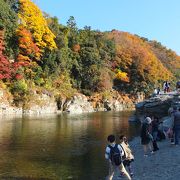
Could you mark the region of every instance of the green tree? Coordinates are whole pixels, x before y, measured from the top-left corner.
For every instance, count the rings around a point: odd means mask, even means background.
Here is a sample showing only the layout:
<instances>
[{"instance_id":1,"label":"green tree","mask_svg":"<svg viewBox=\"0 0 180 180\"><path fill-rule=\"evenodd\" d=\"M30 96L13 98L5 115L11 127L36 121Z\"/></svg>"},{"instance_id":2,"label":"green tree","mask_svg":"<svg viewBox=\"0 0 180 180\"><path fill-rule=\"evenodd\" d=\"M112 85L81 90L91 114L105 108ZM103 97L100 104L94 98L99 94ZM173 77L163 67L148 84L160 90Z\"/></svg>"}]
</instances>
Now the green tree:
<instances>
[{"instance_id":1,"label":"green tree","mask_svg":"<svg viewBox=\"0 0 180 180\"><path fill-rule=\"evenodd\" d=\"M68 38L68 44L71 49L73 49L74 45L78 44L79 42L78 30L75 19L73 16L70 16L69 20L67 22L67 28L69 29Z\"/></svg>"},{"instance_id":2,"label":"green tree","mask_svg":"<svg viewBox=\"0 0 180 180\"><path fill-rule=\"evenodd\" d=\"M81 49L80 54L80 59L82 66L80 74L82 80L81 87L83 89L84 89L92 91L96 91L97 89L99 79L100 75L100 71L101 61L99 53L97 49L90 47L85 47Z\"/></svg>"},{"instance_id":3,"label":"green tree","mask_svg":"<svg viewBox=\"0 0 180 180\"><path fill-rule=\"evenodd\" d=\"M69 28L60 24L59 25L58 18L56 17L51 17L47 14L45 13L44 15L46 19L48 25L50 29L56 37L55 40L56 44L59 49L61 48L68 47L68 40Z\"/></svg>"},{"instance_id":4,"label":"green tree","mask_svg":"<svg viewBox=\"0 0 180 180\"><path fill-rule=\"evenodd\" d=\"M5 47L6 45L5 51L8 56L13 59L16 57L17 53L17 41L15 31L17 27L17 14L12 10L10 5L6 2L4 0L0 0L0 27L3 27L5 30Z\"/></svg>"}]
</instances>

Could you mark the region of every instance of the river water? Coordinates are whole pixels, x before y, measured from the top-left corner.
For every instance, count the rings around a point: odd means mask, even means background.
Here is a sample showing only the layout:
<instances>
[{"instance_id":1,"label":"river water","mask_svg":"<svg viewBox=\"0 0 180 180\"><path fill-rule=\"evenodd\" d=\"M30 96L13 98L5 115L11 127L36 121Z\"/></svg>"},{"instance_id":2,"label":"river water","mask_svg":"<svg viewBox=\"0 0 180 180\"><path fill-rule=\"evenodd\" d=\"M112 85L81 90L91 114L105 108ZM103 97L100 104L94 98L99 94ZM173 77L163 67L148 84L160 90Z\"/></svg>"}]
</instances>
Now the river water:
<instances>
[{"instance_id":1,"label":"river water","mask_svg":"<svg viewBox=\"0 0 180 180\"><path fill-rule=\"evenodd\" d=\"M106 143L106 137L112 133L116 135L125 134L131 139L135 136L137 136L139 131L139 125L135 123L129 123L128 119L132 112L96 112L98 113L93 113L78 115L66 115L68 114L46 116L42 117L6 117L0 118L0 179L23 180L38 180L42 179L46 180L50 179L55 180L75 179L80 180L96 180L104 179L107 174L108 167L104 159L104 154Z\"/></svg>"}]
</instances>

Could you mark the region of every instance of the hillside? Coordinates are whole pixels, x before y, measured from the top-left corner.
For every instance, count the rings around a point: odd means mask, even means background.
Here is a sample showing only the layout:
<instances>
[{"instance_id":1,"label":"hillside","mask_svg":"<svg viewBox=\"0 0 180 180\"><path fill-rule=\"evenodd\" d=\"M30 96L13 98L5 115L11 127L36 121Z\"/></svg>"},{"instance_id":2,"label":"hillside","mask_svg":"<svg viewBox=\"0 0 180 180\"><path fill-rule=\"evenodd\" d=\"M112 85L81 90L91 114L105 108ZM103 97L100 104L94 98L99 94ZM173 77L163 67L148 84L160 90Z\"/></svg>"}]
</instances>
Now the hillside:
<instances>
[{"instance_id":1,"label":"hillside","mask_svg":"<svg viewBox=\"0 0 180 180\"><path fill-rule=\"evenodd\" d=\"M108 38L109 38L115 41L116 51L116 55L113 63L115 67L116 68L123 72L127 73L127 77L129 78L129 82L125 85L132 89L136 90L134 89L141 90L146 89L146 90L156 86L163 81L173 79L176 71L173 71L173 68L169 68L172 66L169 64L173 62L171 61L165 63L153 52L157 49L152 49L148 42L142 40L141 38L126 32L121 32L115 30L107 34ZM175 61L179 63L180 62L178 58L174 58L174 62ZM120 84L120 82L116 81L116 85ZM164 57L168 58L167 55L166 53Z\"/></svg>"},{"instance_id":2,"label":"hillside","mask_svg":"<svg viewBox=\"0 0 180 180\"><path fill-rule=\"evenodd\" d=\"M6 1L0 0L0 86L6 88L13 96L13 102L16 106L21 105L25 106L27 101L31 98L31 92L36 91L40 92L45 90L49 92L57 99L66 97L67 99L77 92L90 96L96 93L109 95L112 88L126 94L134 95L138 92L150 93L154 87L161 86L163 81L167 80L175 82L179 77L180 57L173 52L157 42L148 40L132 34L115 30L108 32L101 32L97 30L92 30L90 26L85 26L84 29L78 29L76 22L73 16L70 17L66 25L61 25L56 17L52 17L47 14L42 12L36 4L30 0Z\"/></svg>"}]
</instances>

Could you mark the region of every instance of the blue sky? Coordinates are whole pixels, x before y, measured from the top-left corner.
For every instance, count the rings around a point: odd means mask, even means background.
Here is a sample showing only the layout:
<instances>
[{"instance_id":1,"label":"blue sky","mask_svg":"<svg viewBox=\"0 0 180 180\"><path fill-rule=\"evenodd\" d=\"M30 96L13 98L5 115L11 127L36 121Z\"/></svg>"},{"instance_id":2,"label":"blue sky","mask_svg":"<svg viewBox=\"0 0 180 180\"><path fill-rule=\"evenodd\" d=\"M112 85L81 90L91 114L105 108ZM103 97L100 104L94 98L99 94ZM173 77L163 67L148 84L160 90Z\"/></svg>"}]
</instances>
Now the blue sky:
<instances>
[{"instance_id":1,"label":"blue sky","mask_svg":"<svg viewBox=\"0 0 180 180\"><path fill-rule=\"evenodd\" d=\"M151 40L156 40L160 42L168 48L170 48L176 52L180 55L180 0L87 0L89 1L83 0L33 0L42 10L46 12L52 16L57 16L60 23L65 25L70 16L74 16L76 20L78 28L82 28L86 25L90 26L94 29L97 29L103 31L109 31L113 29L129 32L133 34L137 34L141 36L145 37Z\"/></svg>"}]
</instances>

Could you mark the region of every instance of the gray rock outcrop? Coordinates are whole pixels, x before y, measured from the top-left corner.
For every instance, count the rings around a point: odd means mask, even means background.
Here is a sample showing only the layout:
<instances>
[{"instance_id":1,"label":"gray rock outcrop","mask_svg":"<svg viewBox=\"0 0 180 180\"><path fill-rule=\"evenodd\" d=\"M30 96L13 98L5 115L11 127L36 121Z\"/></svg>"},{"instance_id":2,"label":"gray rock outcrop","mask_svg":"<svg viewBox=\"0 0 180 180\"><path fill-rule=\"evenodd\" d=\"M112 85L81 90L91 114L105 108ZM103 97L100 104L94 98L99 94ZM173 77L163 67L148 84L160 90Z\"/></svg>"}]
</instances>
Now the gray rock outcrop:
<instances>
[{"instance_id":1,"label":"gray rock outcrop","mask_svg":"<svg viewBox=\"0 0 180 180\"><path fill-rule=\"evenodd\" d=\"M135 105L136 109L136 117L141 120L144 116L145 115L152 115L156 116L160 118L164 117L168 115L168 111L170 107L174 106L176 103L180 102L179 95L177 94L161 94L163 95L158 95L149 99L145 100L142 102L140 102Z\"/></svg>"},{"instance_id":2,"label":"gray rock outcrop","mask_svg":"<svg viewBox=\"0 0 180 180\"><path fill-rule=\"evenodd\" d=\"M85 112L85 113L88 112L94 112L94 109L91 103L89 101L88 103L88 99L85 95L79 94L77 94L74 96L64 104L64 111L68 112L72 114L79 114Z\"/></svg>"}]
</instances>

